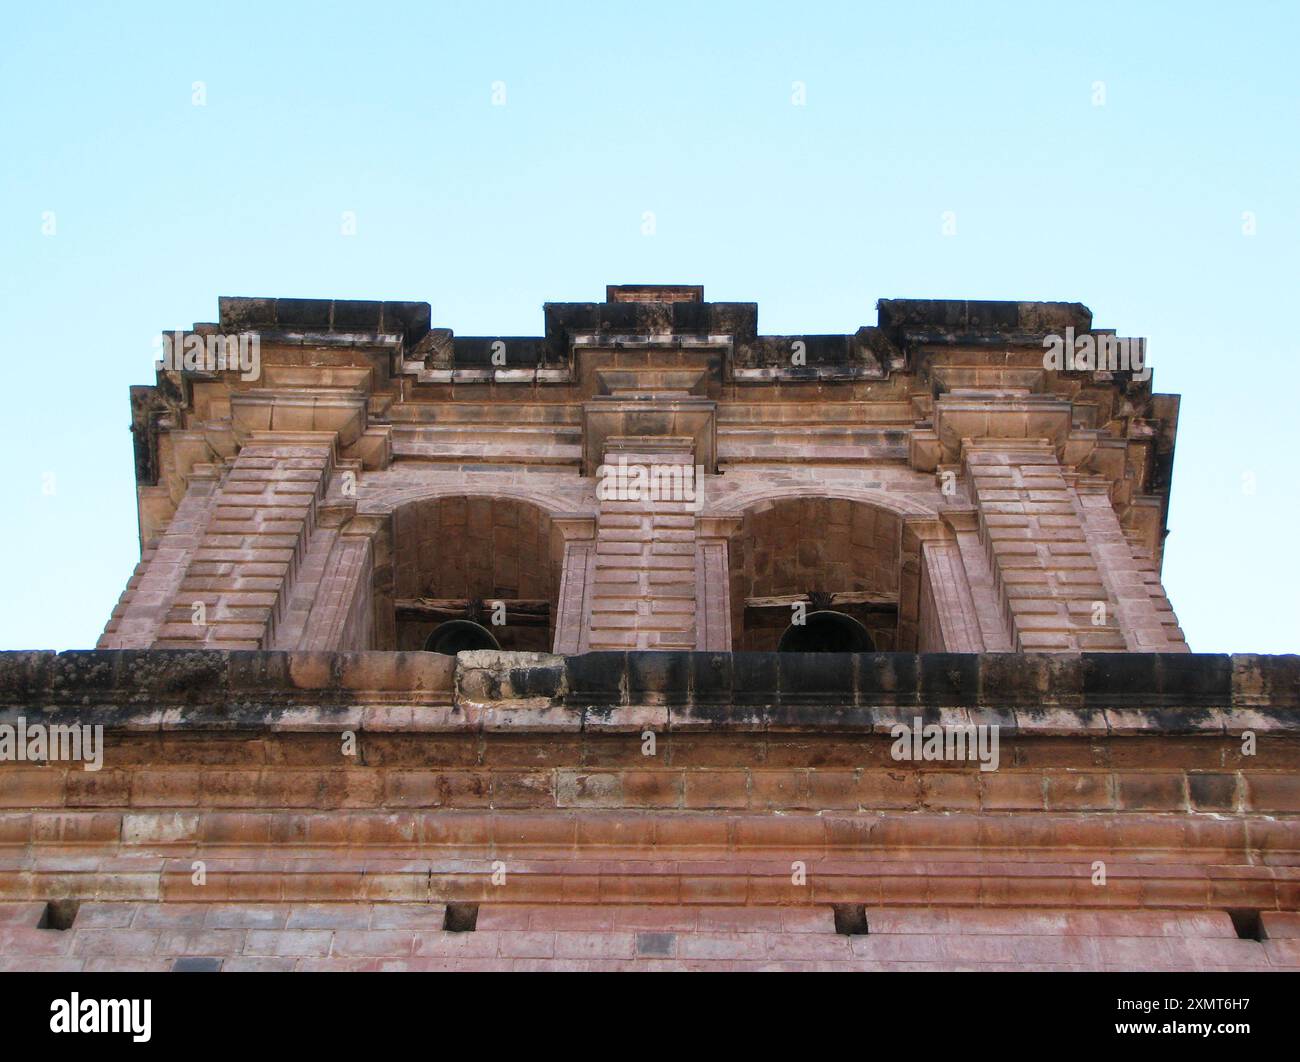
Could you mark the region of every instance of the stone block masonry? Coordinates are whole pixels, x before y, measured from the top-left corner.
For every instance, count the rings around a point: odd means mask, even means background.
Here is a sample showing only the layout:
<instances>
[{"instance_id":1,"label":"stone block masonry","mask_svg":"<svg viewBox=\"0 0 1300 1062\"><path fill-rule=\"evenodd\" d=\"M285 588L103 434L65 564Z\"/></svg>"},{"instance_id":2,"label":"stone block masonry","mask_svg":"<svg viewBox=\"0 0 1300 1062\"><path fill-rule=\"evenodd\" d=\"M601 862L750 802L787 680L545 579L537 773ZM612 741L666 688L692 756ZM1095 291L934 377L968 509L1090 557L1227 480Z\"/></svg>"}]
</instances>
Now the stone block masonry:
<instances>
[{"instance_id":1,"label":"stone block masonry","mask_svg":"<svg viewBox=\"0 0 1300 1062\"><path fill-rule=\"evenodd\" d=\"M1290 968L1298 962L1293 940L1300 891L1300 659L1156 654L1014 655L595 653L572 657L505 653L275 653L154 650L0 655L0 721L102 722L108 739L102 771L71 763L0 762L0 930L7 969L164 969L183 957L215 957L228 969L571 969ZM920 719L943 726L997 725L1002 735L999 769L987 773L971 762L895 760L891 728ZM836 930L838 917L861 908L871 932L864 938ZM42 928L50 903L76 912L70 929ZM447 907L478 912L473 931L451 929Z\"/></svg>"},{"instance_id":2,"label":"stone block masonry","mask_svg":"<svg viewBox=\"0 0 1300 1062\"><path fill-rule=\"evenodd\" d=\"M597 519L592 592L585 649L693 649L697 642L697 556L695 504L669 490L632 498L613 497L601 500ZM693 473L693 458L689 445L666 450L648 447L639 453L633 441L631 449L620 449L617 456L631 466L653 473L685 468Z\"/></svg>"},{"instance_id":3,"label":"stone block masonry","mask_svg":"<svg viewBox=\"0 0 1300 1062\"><path fill-rule=\"evenodd\" d=\"M103 726L102 769L48 755L0 757L0 968L24 970L1239 970L1300 969L1300 660L1191 653L1160 582L1179 398L1152 392L1149 374L1060 367L1044 355L1060 335L1107 336L1082 304L884 299L876 323L837 335L760 335L754 304L707 302L698 285L610 285L601 303L546 303L540 336L460 336L434 323L428 304L227 298L198 335L258 333L259 374L161 367L156 385L131 391L142 554L94 652L0 654L0 747L29 723Z\"/></svg>"},{"instance_id":4,"label":"stone block masonry","mask_svg":"<svg viewBox=\"0 0 1300 1062\"><path fill-rule=\"evenodd\" d=\"M480 642L510 651L775 649L799 605L840 614L864 629L862 647L901 652L1185 652L1188 648L1159 580L1178 403L1132 373L1050 368L1043 351L1061 329L1091 335L1091 315L1079 304L888 300L877 323L840 336L760 336L753 304L709 303L696 285L610 286L602 303L547 303L543 337L459 337L434 326L423 304L223 298L220 323L194 327L258 332L261 377L162 369L156 387L133 389L142 558L100 640L101 649L205 647L298 650L400 650L426 645L440 621L480 623ZM692 470L690 497L625 498L603 491L601 470L623 462L649 471Z\"/></svg>"}]
</instances>

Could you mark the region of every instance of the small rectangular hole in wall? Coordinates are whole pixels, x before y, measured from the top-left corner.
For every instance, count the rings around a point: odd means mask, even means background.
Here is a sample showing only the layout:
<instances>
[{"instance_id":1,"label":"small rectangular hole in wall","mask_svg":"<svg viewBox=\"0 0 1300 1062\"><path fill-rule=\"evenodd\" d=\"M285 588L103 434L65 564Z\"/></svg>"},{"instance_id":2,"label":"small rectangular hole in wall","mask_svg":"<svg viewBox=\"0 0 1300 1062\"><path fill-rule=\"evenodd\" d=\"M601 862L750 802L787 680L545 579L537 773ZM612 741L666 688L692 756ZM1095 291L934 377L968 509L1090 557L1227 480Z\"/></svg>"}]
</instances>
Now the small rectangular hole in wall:
<instances>
[{"instance_id":1,"label":"small rectangular hole in wall","mask_svg":"<svg viewBox=\"0 0 1300 1062\"><path fill-rule=\"evenodd\" d=\"M222 965L222 959L215 957L179 957L173 963L171 972L220 972Z\"/></svg>"},{"instance_id":2,"label":"small rectangular hole in wall","mask_svg":"<svg viewBox=\"0 0 1300 1062\"><path fill-rule=\"evenodd\" d=\"M1239 939L1259 941L1263 939L1260 918L1260 911L1255 909L1231 909L1227 911Z\"/></svg>"},{"instance_id":3,"label":"small rectangular hole in wall","mask_svg":"<svg viewBox=\"0 0 1300 1062\"><path fill-rule=\"evenodd\" d=\"M37 928L65 931L72 928L81 902L74 900L47 901Z\"/></svg>"},{"instance_id":4,"label":"small rectangular hole in wall","mask_svg":"<svg viewBox=\"0 0 1300 1062\"><path fill-rule=\"evenodd\" d=\"M869 931L865 905L859 904L835 904L833 907L835 928L837 933L844 935L867 935Z\"/></svg>"},{"instance_id":5,"label":"small rectangular hole in wall","mask_svg":"<svg viewBox=\"0 0 1300 1062\"><path fill-rule=\"evenodd\" d=\"M475 903L447 903L443 929L449 932L469 932L475 930L478 914L479 905Z\"/></svg>"}]
</instances>

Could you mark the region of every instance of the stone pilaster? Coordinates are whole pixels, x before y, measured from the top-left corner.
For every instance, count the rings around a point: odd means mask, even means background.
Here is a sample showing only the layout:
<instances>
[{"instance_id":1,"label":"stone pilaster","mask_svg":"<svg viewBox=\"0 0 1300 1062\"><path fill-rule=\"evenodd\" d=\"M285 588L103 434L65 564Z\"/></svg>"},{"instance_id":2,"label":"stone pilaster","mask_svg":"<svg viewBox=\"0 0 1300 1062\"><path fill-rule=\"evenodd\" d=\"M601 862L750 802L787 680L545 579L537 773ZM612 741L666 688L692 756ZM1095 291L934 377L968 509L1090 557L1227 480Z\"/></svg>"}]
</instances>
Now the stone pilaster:
<instances>
[{"instance_id":1,"label":"stone pilaster","mask_svg":"<svg viewBox=\"0 0 1300 1062\"><path fill-rule=\"evenodd\" d=\"M596 540L592 538L566 540L558 602L553 651L559 654L577 654L585 649L594 583Z\"/></svg>"},{"instance_id":2,"label":"stone pilaster","mask_svg":"<svg viewBox=\"0 0 1300 1062\"><path fill-rule=\"evenodd\" d=\"M696 606L698 622L697 650L729 653L733 649L731 612L729 562L729 538L741 527L741 520L730 517L708 517L697 522L696 581Z\"/></svg>"},{"instance_id":3,"label":"stone pilaster","mask_svg":"<svg viewBox=\"0 0 1300 1062\"><path fill-rule=\"evenodd\" d=\"M329 536L331 544L321 579L315 585L309 613L298 645L304 650L323 651L349 650L358 651L369 649L373 638L372 547L369 537L361 534L351 535L330 531L321 533L321 537Z\"/></svg>"},{"instance_id":4,"label":"stone pilaster","mask_svg":"<svg viewBox=\"0 0 1300 1062\"><path fill-rule=\"evenodd\" d=\"M1119 625L1128 650L1135 652L1187 652L1189 648L1151 564L1138 558L1119 521L1109 495L1109 482L1102 477L1080 477L1075 484L1077 505L1087 541L1109 596L1116 604Z\"/></svg>"},{"instance_id":5,"label":"stone pilaster","mask_svg":"<svg viewBox=\"0 0 1300 1062\"><path fill-rule=\"evenodd\" d=\"M594 572L584 649L695 649L697 644L696 607L697 574L696 505L670 490L655 496L642 489L636 499L603 496L622 493L602 487L595 546ZM694 456L690 438L658 437L610 437L605 450L605 466L637 470L627 481L629 486L647 483L652 474L668 485L694 473Z\"/></svg>"},{"instance_id":6,"label":"stone pilaster","mask_svg":"<svg viewBox=\"0 0 1300 1062\"><path fill-rule=\"evenodd\" d=\"M1009 618L1016 651L1123 651L1126 642L1117 625L1116 610L1090 548L1073 489L1067 481L1053 446L1044 439L984 439L966 442L962 456L978 512L980 532L996 584Z\"/></svg>"},{"instance_id":7,"label":"stone pilaster","mask_svg":"<svg viewBox=\"0 0 1300 1062\"><path fill-rule=\"evenodd\" d=\"M290 593L311 547L318 505L322 500L333 459L333 433L255 433L241 450L212 500L194 547L183 575L170 599L165 622L159 628L152 646L236 649L266 648L275 643L277 628L289 618Z\"/></svg>"},{"instance_id":8,"label":"stone pilaster","mask_svg":"<svg viewBox=\"0 0 1300 1062\"><path fill-rule=\"evenodd\" d=\"M992 571L988 553L980 537L978 512L972 508L944 511L944 520L953 531L966 586L974 606L980 640L986 652L1010 652L1012 648L1010 621Z\"/></svg>"},{"instance_id":9,"label":"stone pilaster","mask_svg":"<svg viewBox=\"0 0 1300 1062\"><path fill-rule=\"evenodd\" d=\"M922 601L918 651L975 653L984 649L978 618L966 579L959 550L955 542L946 540L930 540L922 544Z\"/></svg>"},{"instance_id":10,"label":"stone pilaster","mask_svg":"<svg viewBox=\"0 0 1300 1062\"><path fill-rule=\"evenodd\" d=\"M96 647L102 649L149 648L157 643L161 630L177 602L177 596L205 532L220 495L215 473L194 473L191 477L185 494L170 521L157 540L143 555L132 586L128 588Z\"/></svg>"}]
</instances>

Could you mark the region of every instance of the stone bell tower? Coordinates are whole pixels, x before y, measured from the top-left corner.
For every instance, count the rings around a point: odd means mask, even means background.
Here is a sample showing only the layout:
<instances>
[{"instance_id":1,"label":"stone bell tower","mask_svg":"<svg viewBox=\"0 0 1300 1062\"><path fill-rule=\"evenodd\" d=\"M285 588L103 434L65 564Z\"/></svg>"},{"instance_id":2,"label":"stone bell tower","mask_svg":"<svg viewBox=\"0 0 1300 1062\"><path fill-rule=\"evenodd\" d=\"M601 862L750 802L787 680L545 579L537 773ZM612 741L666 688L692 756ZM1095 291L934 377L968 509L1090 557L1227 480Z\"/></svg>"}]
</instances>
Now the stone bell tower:
<instances>
[{"instance_id":1,"label":"stone bell tower","mask_svg":"<svg viewBox=\"0 0 1300 1062\"><path fill-rule=\"evenodd\" d=\"M706 302L699 286L611 285L603 302L547 304L542 337L461 337L431 325L428 305L223 298L220 321L185 334L210 344L252 334L260 345L258 373L164 367L155 386L133 391L143 558L100 643L103 648L163 647L365 649L422 648L440 622L476 624L482 646L574 652L604 649L775 649L794 618L825 612L799 640L808 649L838 644L903 651L1185 651L1187 647L1159 580L1178 398L1151 392L1148 367L1099 358L1055 368L1046 352L1063 336L1128 349L1078 304L882 300L877 324L843 335L759 336L754 304Z\"/></svg>"},{"instance_id":2,"label":"stone bell tower","mask_svg":"<svg viewBox=\"0 0 1300 1062\"><path fill-rule=\"evenodd\" d=\"M219 319L173 335L154 384L131 392L142 558L95 651L0 653L0 727L102 726L102 770L55 758L0 759L0 966L22 969L1175 969L1300 967L1300 660L1190 654L1160 581L1179 399L1153 392L1142 345L1097 327L1082 304L883 299L876 323L842 334L760 335L754 304L706 301L698 286L619 285L598 302L546 304L542 335L463 337L434 324L427 303L222 298Z\"/></svg>"}]
</instances>

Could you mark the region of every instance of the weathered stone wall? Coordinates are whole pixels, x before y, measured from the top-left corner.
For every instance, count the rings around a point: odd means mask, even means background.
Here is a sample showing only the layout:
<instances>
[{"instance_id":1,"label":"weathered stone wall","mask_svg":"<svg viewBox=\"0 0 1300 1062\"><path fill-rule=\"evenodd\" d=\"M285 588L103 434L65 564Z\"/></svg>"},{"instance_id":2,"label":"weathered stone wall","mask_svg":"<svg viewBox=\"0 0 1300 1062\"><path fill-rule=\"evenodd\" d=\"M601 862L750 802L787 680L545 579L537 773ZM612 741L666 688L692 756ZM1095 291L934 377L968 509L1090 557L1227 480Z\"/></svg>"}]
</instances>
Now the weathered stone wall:
<instances>
[{"instance_id":1,"label":"weathered stone wall","mask_svg":"<svg viewBox=\"0 0 1300 1062\"><path fill-rule=\"evenodd\" d=\"M105 727L103 768L0 757L0 965L23 969L170 968L180 958L228 969L1275 968L1300 965L1300 668L1295 657L1192 656L1159 582L1178 403L1130 369L1054 369L1044 346L1068 328L1092 336L1091 314L1080 304L883 300L877 325L841 335L760 336L753 303L706 303L698 286L610 286L602 303L548 303L541 337L459 337L433 324L427 304L223 298L220 321L194 333L259 335L258 372L163 368L155 387L132 389L142 556L95 652L0 656L0 728L72 723ZM878 653L772 653L800 610L840 612ZM445 618L481 620L498 605L507 619L488 638L511 652L416 652ZM898 726L996 741L994 758L900 756ZM610 492L610 468L678 476L669 495Z\"/></svg>"},{"instance_id":2,"label":"weathered stone wall","mask_svg":"<svg viewBox=\"0 0 1300 1062\"><path fill-rule=\"evenodd\" d=\"M0 932L10 966L167 966L178 956L216 956L234 968L419 966L816 965L849 968L973 965L1263 967L1300 964L1293 936L1300 896L1300 662L1294 657L1103 654L1077 656L598 653L566 658L538 654L236 653L147 651L0 656L0 723L102 722L108 739L102 768L0 761L0 903L14 922ZM967 762L898 761L889 729L920 717L930 723L999 727L998 770ZM46 903L80 902L71 931L36 928ZM877 940L836 933L834 907L863 910ZM445 904L478 904L480 923L472 934L444 929Z\"/></svg>"}]
</instances>

